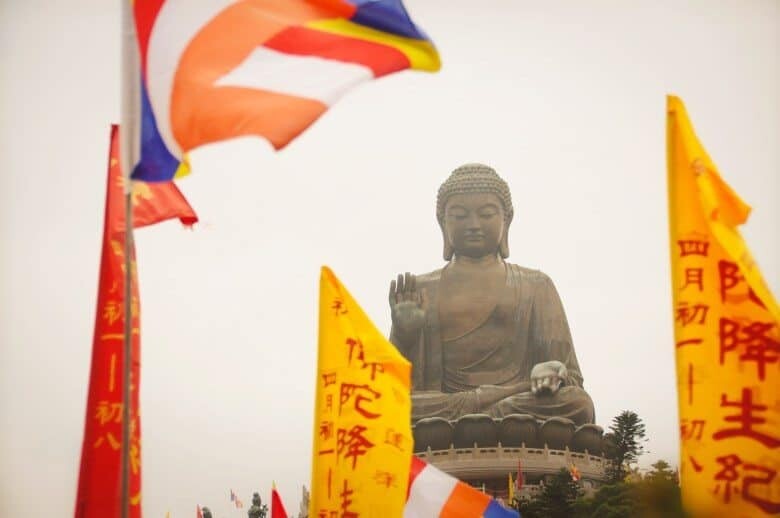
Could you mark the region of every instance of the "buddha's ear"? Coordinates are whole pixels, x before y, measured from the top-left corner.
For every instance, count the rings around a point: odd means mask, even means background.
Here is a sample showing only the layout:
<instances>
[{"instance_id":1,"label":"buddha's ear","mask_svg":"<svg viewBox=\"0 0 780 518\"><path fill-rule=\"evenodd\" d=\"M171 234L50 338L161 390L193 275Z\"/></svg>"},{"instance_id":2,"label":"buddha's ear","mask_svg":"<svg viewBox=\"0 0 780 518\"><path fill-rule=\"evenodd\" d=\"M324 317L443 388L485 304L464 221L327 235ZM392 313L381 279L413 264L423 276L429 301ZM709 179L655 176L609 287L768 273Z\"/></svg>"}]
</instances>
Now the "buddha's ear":
<instances>
[{"instance_id":1,"label":"buddha's ear","mask_svg":"<svg viewBox=\"0 0 780 518\"><path fill-rule=\"evenodd\" d=\"M443 244L443 257L445 261L450 261L453 256L453 248L451 243L447 236L446 232L443 225L440 226L442 232Z\"/></svg>"},{"instance_id":2,"label":"buddha's ear","mask_svg":"<svg viewBox=\"0 0 780 518\"><path fill-rule=\"evenodd\" d=\"M508 231L505 231L499 245L499 251L501 258L505 259L509 257L508 236Z\"/></svg>"}]
</instances>

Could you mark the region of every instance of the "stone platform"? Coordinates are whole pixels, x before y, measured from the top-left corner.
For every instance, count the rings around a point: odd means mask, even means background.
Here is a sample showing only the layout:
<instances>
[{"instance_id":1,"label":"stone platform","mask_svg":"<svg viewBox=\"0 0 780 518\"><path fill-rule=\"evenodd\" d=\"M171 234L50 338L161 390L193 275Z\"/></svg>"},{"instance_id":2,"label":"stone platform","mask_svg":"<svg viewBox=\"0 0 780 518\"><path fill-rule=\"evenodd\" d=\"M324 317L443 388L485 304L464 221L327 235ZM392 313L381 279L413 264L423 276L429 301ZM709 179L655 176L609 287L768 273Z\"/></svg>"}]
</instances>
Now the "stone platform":
<instances>
[{"instance_id":1,"label":"stone platform","mask_svg":"<svg viewBox=\"0 0 780 518\"><path fill-rule=\"evenodd\" d=\"M590 493L603 482L609 461L605 452L611 451L610 439L604 437L602 428L594 424L587 424L577 427L567 418L553 417L541 422L529 415L516 414L497 419L481 414L469 414L453 422L438 418L421 419L413 427L416 456L446 472L476 487L484 487L494 497L506 498L508 490L508 473L515 475L520 464L526 480L521 495L533 496L545 478L575 464L581 475L581 484L586 493Z\"/></svg>"}]
</instances>

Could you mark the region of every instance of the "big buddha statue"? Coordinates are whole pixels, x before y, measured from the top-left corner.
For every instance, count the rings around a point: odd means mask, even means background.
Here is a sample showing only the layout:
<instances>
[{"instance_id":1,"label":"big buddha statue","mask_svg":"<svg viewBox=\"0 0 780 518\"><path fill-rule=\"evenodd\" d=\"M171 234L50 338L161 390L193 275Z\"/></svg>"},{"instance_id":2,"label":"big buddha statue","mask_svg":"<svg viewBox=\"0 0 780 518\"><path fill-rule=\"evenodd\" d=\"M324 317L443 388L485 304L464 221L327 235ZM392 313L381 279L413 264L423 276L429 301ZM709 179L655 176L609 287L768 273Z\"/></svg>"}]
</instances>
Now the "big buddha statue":
<instances>
[{"instance_id":1,"label":"big buddha statue","mask_svg":"<svg viewBox=\"0 0 780 518\"><path fill-rule=\"evenodd\" d=\"M594 404L583 388L583 379L572 342L571 334L560 298L550 278L542 272L509 263L508 231L514 214L509 187L491 167L479 164L468 164L457 168L441 186L437 196L436 216L442 232L444 267L422 275L401 274L390 283L389 298L392 317L391 340L413 365L412 422L429 417L438 417L453 421L467 414L487 414L495 419L512 414L528 414L542 421L552 417L565 417L579 425L594 422Z\"/></svg>"}]
</instances>

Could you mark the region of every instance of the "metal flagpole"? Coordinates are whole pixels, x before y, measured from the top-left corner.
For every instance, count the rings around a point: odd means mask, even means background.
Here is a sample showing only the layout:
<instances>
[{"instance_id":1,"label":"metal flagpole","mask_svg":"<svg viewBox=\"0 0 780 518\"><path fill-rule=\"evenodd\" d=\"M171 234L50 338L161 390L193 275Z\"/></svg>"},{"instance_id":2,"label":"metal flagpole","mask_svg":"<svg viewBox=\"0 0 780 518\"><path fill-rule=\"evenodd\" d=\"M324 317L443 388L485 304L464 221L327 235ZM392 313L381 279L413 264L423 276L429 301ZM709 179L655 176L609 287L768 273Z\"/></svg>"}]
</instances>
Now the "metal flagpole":
<instances>
[{"instance_id":1,"label":"metal flagpole","mask_svg":"<svg viewBox=\"0 0 780 518\"><path fill-rule=\"evenodd\" d=\"M121 172L124 178L125 223L124 272L124 329L122 430L120 512L121 518L129 518L130 508L130 461L132 388L132 347L133 327L132 302L133 288L133 228L131 171L139 156L137 135L140 76L138 50L134 20L130 0L120 0L121 8L121 78L120 86L121 110L120 137L120 160Z\"/></svg>"}]
</instances>

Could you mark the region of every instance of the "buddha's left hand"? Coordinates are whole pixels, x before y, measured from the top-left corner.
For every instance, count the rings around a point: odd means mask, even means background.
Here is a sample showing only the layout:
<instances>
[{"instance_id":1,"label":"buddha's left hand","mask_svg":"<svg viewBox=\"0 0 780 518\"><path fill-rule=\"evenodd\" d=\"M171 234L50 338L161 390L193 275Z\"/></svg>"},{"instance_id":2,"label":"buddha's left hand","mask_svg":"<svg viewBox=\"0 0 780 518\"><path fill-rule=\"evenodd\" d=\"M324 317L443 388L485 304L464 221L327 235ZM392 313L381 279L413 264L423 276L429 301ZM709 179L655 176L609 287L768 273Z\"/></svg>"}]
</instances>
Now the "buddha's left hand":
<instances>
[{"instance_id":1,"label":"buddha's left hand","mask_svg":"<svg viewBox=\"0 0 780 518\"><path fill-rule=\"evenodd\" d=\"M561 361L553 360L536 364L532 369L530 377L531 379L531 392L536 395L549 394L555 394L561 386L566 376L567 372L566 366Z\"/></svg>"}]
</instances>

